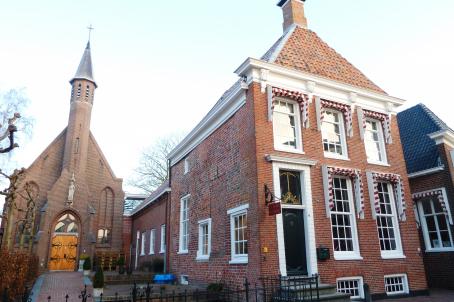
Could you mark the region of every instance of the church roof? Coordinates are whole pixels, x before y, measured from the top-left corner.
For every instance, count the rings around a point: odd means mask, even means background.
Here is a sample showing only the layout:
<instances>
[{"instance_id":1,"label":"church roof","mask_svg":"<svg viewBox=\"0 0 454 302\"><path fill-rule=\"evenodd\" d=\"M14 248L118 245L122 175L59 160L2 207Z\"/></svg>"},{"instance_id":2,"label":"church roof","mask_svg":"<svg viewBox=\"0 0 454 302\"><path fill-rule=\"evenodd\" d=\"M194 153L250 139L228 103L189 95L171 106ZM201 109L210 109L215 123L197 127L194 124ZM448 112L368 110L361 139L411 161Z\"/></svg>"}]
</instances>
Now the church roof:
<instances>
[{"instance_id":1,"label":"church roof","mask_svg":"<svg viewBox=\"0 0 454 302\"><path fill-rule=\"evenodd\" d=\"M70 82L72 83L74 80L79 79L83 79L88 80L94 83L97 88L97 85L94 79L91 55L90 42L88 42L84 52L77 70L75 75Z\"/></svg>"},{"instance_id":2,"label":"church roof","mask_svg":"<svg viewBox=\"0 0 454 302\"><path fill-rule=\"evenodd\" d=\"M383 94L387 93L369 79L360 71L332 48L327 44L314 32L308 29L293 24L284 34L265 54L261 59L270 63L274 63L285 67L309 73L362 88L368 89Z\"/></svg>"}]
</instances>

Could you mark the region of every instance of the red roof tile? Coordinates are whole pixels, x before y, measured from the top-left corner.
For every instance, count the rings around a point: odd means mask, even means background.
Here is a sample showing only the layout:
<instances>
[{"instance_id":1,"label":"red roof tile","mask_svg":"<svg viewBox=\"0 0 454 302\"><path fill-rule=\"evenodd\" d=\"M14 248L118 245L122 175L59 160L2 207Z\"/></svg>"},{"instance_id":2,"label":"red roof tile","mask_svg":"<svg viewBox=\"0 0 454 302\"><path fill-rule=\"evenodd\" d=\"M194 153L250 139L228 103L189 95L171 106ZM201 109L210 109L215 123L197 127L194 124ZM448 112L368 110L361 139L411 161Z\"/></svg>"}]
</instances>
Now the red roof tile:
<instances>
[{"instance_id":1,"label":"red roof tile","mask_svg":"<svg viewBox=\"0 0 454 302\"><path fill-rule=\"evenodd\" d=\"M278 40L263 58L273 63L286 67L309 73L362 88L369 89L379 93L385 94L387 93L370 80L360 71L318 37L315 32L297 26L294 30L289 32Z\"/></svg>"}]
</instances>

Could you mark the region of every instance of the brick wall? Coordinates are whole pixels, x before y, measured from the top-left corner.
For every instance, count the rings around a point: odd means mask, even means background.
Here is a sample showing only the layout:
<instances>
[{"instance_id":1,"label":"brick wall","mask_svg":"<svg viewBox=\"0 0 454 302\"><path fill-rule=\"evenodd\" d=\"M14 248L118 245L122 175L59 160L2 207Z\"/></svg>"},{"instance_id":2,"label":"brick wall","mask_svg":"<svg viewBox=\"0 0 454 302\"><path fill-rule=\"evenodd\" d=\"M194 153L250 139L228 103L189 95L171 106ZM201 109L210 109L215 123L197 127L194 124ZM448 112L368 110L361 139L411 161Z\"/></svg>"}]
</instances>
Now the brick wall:
<instances>
[{"instance_id":1,"label":"brick wall","mask_svg":"<svg viewBox=\"0 0 454 302\"><path fill-rule=\"evenodd\" d=\"M425 245L421 226L420 231L420 240L424 258L424 263L429 287L440 288L447 288L454 289L454 252L433 252L425 251ZM413 193L444 187L446 190L448 201L450 205L451 215L454 215L454 192L453 179L452 177L454 170L450 156L450 148L444 144L440 144L438 148L441 161L445 168L444 170L433 174L418 177L410 179L411 191ZM451 233L454 234L454 227L450 225Z\"/></svg>"},{"instance_id":2,"label":"brick wall","mask_svg":"<svg viewBox=\"0 0 454 302\"><path fill-rule=\"evenodd\" d=\"M148 206L131 217L132 220L131 225L131 242L132 244L131 263L134 268L135 266L136 249L138 248L138 269L142 268L144 264L149 263L155 258L160 258L164 260L165 257L165 253L161 253L160 249L162 240L166 239L161 237L161 226L166 225L167 221L166 219L169 194L166 193L153 202ZM139 245L137 248L137 230L141 234L145 231L145 254L141 256L141 240L139 237ZM150 254L150 234L153 229L155 230L154 250L154 254Z\"/></svg>"},{"instance_id":3,"label":"brick wall","mask_svg":"<svg viewBox=\"0 0 454 302\"><path fill-rule=\"evenodd\" d=\"M255 281L257 276L279 274L279 267L276 225L276 218L269 215L264 203L264 184L273 185L272 164L265 160L265 155L270 154L291 157L317 159L317 165L311 168L311 184L314 212L316 244L330 247L331 259L324 262L318 262L318 269L323 283L335 283L335 278L362 275L365 282L369 284L373 293L384 293L383 278L384 274L407 273L411 291L423 290L427 288L422 260L418 252L419 242L407 178L396 118L392 117L392 134L394 143L386 146L390 167L367 164L364 144L360 139L356 111L353 118L354 136L347 139L350 161L327 159L323 157L321 132L317 131L314 102L310 107L310 129L302 129L304 155L274 151L272 123L268 121L266 94L261 93L259 84L253 83L248 91L246 104L231 118L193 150L187 157L191 166L191 171L185 175L183 168L183 160L172 167L170 226L170 259L171 271L177 275L188 274L191 282L209 282L220 281L241 283L245 276ZM333 261L330 219L326 218L321 169L322 164L382 172L396 173L402 176L404 180L405 196L408 206L406 222L399 223L405 259L385 260L381 258L376 223L372 218L367 187L367 182L363 172L363 182L365 186L365 219L357 221L361 254L364 259L357 261ZM249 263L246 265L229 265L230 255L230 230L227 210L248 201ZM195 260L198 240L197 220L212 217L212 253L209 262L199 262ZM180 207L180 198L190 193L190 237L188 254L178 254Z\"/></svg>"}]
</instances>

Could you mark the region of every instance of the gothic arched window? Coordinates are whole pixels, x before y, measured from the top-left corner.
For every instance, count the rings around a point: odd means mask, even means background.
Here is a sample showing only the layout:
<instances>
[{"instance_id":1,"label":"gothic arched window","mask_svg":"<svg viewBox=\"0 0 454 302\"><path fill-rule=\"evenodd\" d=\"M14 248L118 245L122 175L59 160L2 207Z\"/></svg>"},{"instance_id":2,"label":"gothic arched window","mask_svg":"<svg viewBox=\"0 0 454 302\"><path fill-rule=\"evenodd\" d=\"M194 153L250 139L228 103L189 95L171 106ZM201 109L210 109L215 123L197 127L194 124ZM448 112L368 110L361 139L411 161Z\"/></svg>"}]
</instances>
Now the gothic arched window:
<instances>
[{"instance_id":1,"label":"gothic arched window","mask_svg":"<svg viewBox=\"0 0 454 302\"><path fill-rule=\"evenodd\" d=\"M78 229L77 222L75 218L72 214L66 214L62 215L58 221L54 229L54 232L59 233L78 233Z\"/></svg>"}]
</instances>

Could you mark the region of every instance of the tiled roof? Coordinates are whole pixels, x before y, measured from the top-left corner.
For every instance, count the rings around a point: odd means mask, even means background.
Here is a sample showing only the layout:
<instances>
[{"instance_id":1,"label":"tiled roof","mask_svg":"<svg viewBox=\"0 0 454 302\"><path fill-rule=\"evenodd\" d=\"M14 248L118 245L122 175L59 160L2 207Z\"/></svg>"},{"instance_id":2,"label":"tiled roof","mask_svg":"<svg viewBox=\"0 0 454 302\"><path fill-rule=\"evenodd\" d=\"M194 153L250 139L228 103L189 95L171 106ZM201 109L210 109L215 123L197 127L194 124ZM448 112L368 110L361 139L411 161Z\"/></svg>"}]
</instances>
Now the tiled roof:
<instances>
[{"instance_id":1,"label":"tiled roof","mask_svg":"<svg viewBox=\"0 0 454 302\"><path fill-rule=\"evenodd\" d=\"M360 71L318 37L316 33L310 30L298 26L294 26L289 29L267 52L262 58L265 61L330 79L366 89L369 89L382 94L387 93L370 80Z\"/></svg>"},{"instance_id":2,"label":"tiled roof","mask_svg":"<svg viewBox=\"0 0 454 302\"><path fill-rule=\"evenodd\" d=\"M438 149L434 141L428 135L441 130L451 130L448 126L429 109L424 104L419 104L397 114L397 116L400 134L408 173L412 173L438 167L439 165L439 158Z\"/></svg>"}]
</instances>

